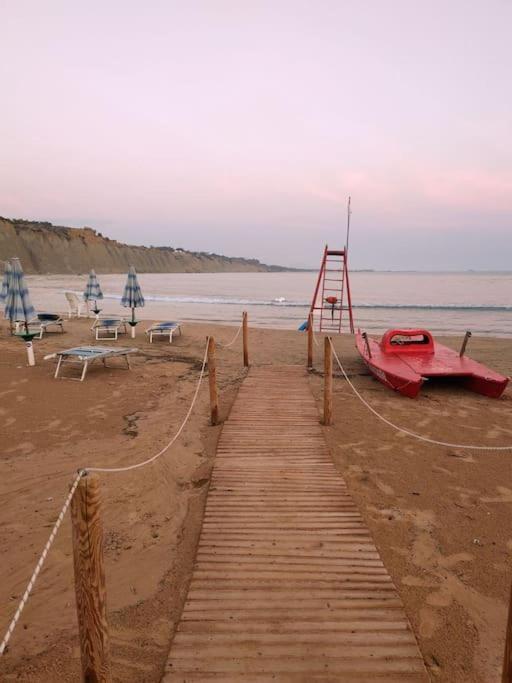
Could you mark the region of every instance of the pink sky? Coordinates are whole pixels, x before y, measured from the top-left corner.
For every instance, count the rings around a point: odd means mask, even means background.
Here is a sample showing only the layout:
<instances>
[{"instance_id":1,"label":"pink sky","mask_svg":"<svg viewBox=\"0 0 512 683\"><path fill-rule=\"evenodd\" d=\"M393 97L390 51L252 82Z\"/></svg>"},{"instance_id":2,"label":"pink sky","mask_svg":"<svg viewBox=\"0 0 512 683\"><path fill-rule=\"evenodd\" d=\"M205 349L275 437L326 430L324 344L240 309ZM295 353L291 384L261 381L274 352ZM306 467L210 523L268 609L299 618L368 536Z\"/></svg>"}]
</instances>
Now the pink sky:
<instances>
[{"instance_id":1,"label":"pink sky","mask_svg":"<svg viewBox=\"0 0 512 683\"><path fill-rule=\"evenodd\" d=\"M512 7L510 0L461 0L418 2L399 0L296 2L96 2L80 3L20 0L1 4L0 83L3 99L0 109L0 215L52 221L56 224L89 225L112 237L133 243L162 244L259 258L265 261L300 266L316 266L324 242L343 246L346 196L353 195L352 263L361 268L512 268L512 90L510 86Z\"/></svg>"}]
</instances>

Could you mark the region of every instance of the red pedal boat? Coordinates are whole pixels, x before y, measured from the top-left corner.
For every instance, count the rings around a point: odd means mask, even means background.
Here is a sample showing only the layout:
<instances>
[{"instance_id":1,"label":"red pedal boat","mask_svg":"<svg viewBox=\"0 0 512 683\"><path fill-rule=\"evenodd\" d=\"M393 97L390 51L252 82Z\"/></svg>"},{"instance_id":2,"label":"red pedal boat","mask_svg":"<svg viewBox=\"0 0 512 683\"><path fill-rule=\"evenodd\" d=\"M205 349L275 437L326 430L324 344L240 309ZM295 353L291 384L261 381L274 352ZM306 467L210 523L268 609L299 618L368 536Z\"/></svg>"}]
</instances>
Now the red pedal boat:
<instances>
[{"instance_id":1,"label":"red pedal boat","mask_svg":"<svg viewBox=\"0 0 512 683\"><path fill-rule=\"evenodd\" d=\"M393 329L386 332L379 343L358 330L356 337L356 347L372 374L382 383L405 396L412 398L417 396L424 381L429 378L444 377L458 378L463 386L470 390L489 397L500 398L508 383L508 378L465 356L465 346L470 335L467 334L460 354L445 346L435 342L431 333L423 329Z\"/></svg>"}]
</instances>

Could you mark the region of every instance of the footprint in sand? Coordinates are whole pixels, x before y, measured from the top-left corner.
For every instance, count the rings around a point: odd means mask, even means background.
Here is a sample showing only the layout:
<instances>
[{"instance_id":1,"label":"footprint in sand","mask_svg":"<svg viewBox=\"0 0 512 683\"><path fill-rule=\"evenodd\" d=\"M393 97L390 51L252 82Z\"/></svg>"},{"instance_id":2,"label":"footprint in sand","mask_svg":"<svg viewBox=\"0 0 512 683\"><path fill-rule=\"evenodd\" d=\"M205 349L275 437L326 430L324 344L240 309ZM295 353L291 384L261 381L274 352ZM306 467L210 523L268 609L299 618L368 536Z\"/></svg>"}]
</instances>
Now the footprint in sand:
<instances>
[{"instance_id":1,"label":"footprint in sand","mask_svg":"<svg viewBox=\"0 0 512 683\"><path fill-rule=\"evenodd\" d=\"M432 471L438 473L445 474L451 476L455 475L454 474L454 473L447 469L437 465L432 466Z\"/></svg>"},{"instance_id":2,"label":"footprint in sand","mask_svg":"<svg viewBox=\"0 0 512 683\"><path fill-rule=\"evenodd\" d=\"M445 587L441 587L438 591L434 592L427 596L426 600L427 604L433 607L440 608L445 607L449 607L453 601L453 597L449 591Z\"/></svg>"},{"instance_id":3,"label":"footprint in sand","mask_svg":"<svg viewBox=\"0 0 512 683\"><path fill-rule=\"evenodd\" d=\"M439 566L450 569L457 566L460 562L472 562L474 559L474 555L466 552L459 552L446 557L441 557L439 560Z\"/></svg>"},{"instance_id":4,"label":"footprint in sand","mask_svg":"<svg viewBox=\"0 0 512 683\"><path fill-rule=\"evenodd\" d=\"M454 449L454 450L449 451L447 455L450 457L455 458L463 462L472 463L476 462L474 456L468 454L462 451Z\"/></svg>"},{"instance_id":5,"label":"footprint in sand","mask_svg":"<svg viewBox=\"0 0 512 683\"><path fill-rule=\"evenodd\" d=\"M481 497L480 501L488 503L512 503L512 490L501 486L497 486L496 489L500 495L496 497Z\"/></svg>"},{"instance_id":6,"label":"footprint in sand","mask_svg":"<svg viewBox=\"0 0 512 683\"><path fill-rule=\"evenodd\" d=\"M427 638L431 638L434 634L443 624L443 620L436 610L430 607L422 607L419 612L420 621L419 630L422 637Z\"/></svg>"},{"instance_id":7,"label":"footprint in sand","mask_svg":"<svg viewBox=\"0 0 512 683\"><path fill-rule=\"evenodd\" d=\"M417 422L417 426L421 428L427 427L432 421L432 418L428 417Z\"/></svg>"},{"instance_id":8,"label":"footprint in sand","mask_svg":"<svg viewBox=\"0 0 512 683\"><path fill-rule=\"evenodd\" d=\"M400 521L404 518L400 510L395 508L387 509L381 508L377 508L373 506L367 506L367 509L371 512L377 517L382 517L389 521L395 520Z\"/></svg>"},{"instance_id":9,"label":"footprint in sand","mask_svg":"<svg viewBox=\"0 0 512 683\"><path fill-rule=\"evenodd\" d=\"M387 495L394 495L394 489L389 485L379 480L376 480L376 485L379 489L382 492Z\"/></svg>"},{"instance_id":10,"label":"footprint in sand","mask_svg":"<svg viewBox=\"0 0 512 683\"><path fill-rule=\"evenodd\" d=\"M434 587L438 587L439 585L438 581L431 579L424 579L419 577L413 576L408 575L403 577L401 582L404 585L415 587L427 587L429 588Z\"/></svg>"},{"instance_id":11,"label":"footprint in sand","mask_svg":"<svg viewBox=\"0 0 512 683\"><path fill-rule=\"evenodd\" d=\"M491 439L495 439L499 438L504 435L502 434L507 432L509 430L505 430L498 426L499 425L494 425L491 429L487 431L486 436L486 438Z\"/></svg>"},{"instance_id":12,"label":"footprint in sand","mask_svg":"<svg viewBox=\"0 0 512 683\"><path fill-rule=\"evenodd\" d=\"M359 446L364 445L365 441L360 441L356 442L352 442L343 444L338 444L337 448L341 450L350 449Z\"/></svg>"},{"instance_id":13,"label":"footprint in sand","mask_svg":"<svg viewBox=\"0 0 512 683\"><path fill-rule=\"evenodd\" d=\"M30 442L22 442L17 444L17 445L10 449L6 450L6 453L20 453L23 455L28 455L35 450L35 445Z\"/></svg>"},{"instance_id":14,"label":"footprint in sand","mask_svg":"<svg viewBox=\"0 0 512 683\"><path fill-rule=\"evenodd\" d=\"M62 424L62 420L58 419L55 419L48 423L44 429L44 430L49 431L53 430L57 428Z\"/></svg>"},{"instance_id":15,"label":"footprint in sand","mask_svg":"<svg viewBox=\"0 0 512 683\"><path fill-rule=\"evenodd\" d=\"M29 380L25 378L23 379L10 381L9 386L16 386L20 384L27 383L28 381Z\"/></svg>"}]
</instances>

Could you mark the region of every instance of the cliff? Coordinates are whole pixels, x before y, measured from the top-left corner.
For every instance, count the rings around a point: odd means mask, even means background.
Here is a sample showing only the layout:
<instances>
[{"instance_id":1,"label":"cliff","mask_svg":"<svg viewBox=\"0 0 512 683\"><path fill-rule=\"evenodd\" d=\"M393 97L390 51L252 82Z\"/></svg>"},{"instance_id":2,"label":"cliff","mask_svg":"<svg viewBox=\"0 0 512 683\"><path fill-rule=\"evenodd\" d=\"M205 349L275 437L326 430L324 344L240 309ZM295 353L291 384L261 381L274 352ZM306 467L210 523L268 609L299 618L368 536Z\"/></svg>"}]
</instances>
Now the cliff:
<instances>
[{"instance_id":1,"label":"cliff","mask_svg":"<svg viewBox=\"0 0 512 683\"><path fill-rule=\"evenodd\" d=\"M24 272L31 274L82 274L93 268L99 273L125 273L129 265L134 265L139 273L188 272L203 272L282 271L288 269L277 266L267 266L254 259L246 259L199 252L191 252L171 247L151 247L127 245L108 238L88 227L78 228L55 226L47 222L37 222L0 217L0 262L15 256L20 257Z\"/></svg>"}]
</instances>

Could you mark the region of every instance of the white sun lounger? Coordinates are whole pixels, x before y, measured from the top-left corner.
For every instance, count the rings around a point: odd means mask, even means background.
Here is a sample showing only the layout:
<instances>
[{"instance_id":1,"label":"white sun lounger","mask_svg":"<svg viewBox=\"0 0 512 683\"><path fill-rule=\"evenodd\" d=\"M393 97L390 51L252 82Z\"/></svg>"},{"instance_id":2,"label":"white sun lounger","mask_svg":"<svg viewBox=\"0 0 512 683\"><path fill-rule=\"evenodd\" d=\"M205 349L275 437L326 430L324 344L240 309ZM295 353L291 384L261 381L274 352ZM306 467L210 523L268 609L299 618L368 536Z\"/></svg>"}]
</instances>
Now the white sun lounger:
<instances>
[{"instance_id":1,"label":"white sun lounger","mask_svg":"<svg viewBox=\"0 0 512 683\"><path fill-rule=\"evenodd\" d=\"M95 334L96 340L117 340L120 333L127 333L126 321L122 318L116 317L108 317L103 318L98 318L93 325L91 329Z\"/></svg>"},{"instance_id":2,"label":"white sun lounger","mask_svg":"<svg viewBox=\"0 0 512 683\"><path fill-rule=\"evenodd\" d=\"M172 342L173 333L177 331L181 336L181 328L179 323L175 321L165 321L163 322L155 323L149 328L145 331L149 338L151 344L154 336L160 336L169 337L169 343L173 343Z\"/></svg>"},{"instance_id":3,"label":"white sun lounger","mask_svg":"<svg viewBox=\"0 0 512 683\"><path fill-rule=\"evenodd\" d=\"M69 363L82 366L82 370L80 378L68 378L73 380L83 381L86 375L89 365L97 360L101 360L106 368L106 362L107 358L118 357L124 357L126 364L126 369L130 369L129 354L138 352L138 348L117 348L97 346L83 346L69 349L55 353L45 357L45 359L58 358L57 367L53 378L58 378L61 369L64 364Z\"/></svg>"}]
</instances>

